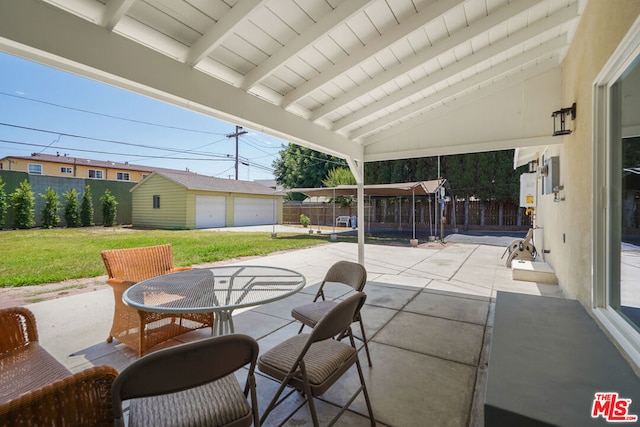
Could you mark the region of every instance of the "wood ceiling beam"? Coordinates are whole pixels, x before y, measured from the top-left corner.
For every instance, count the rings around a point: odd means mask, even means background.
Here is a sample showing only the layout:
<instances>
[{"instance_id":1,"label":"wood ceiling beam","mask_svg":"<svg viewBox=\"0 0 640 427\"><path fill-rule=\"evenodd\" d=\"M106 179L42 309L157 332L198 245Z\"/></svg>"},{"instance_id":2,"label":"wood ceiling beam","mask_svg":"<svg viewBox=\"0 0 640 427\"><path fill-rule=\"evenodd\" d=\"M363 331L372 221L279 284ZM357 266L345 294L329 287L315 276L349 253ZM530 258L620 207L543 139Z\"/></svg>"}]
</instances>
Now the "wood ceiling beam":
<instances>
[{"instance_id":1,"label":"wood ceiling beam","mask_svg":"<svg viewBox=\"0 0 640 427\"><path fill-rule=\"evenodd\" d=\"M393 93L388 96L361 109L333 123L331 130L337 131L354 124L426 89L451 78L462 72L490 59L535 37L576 17L577 9L577 3L571 7L563 9L555 14L541 20L466 57L459 61Z\"/></svg>"},{"instance_id":2,"label":"wood ceiling beam","mask_svg":"<svg viewBox=\"0 0 640 427\"><path fill-rule=\"evenodd\" d=\"M421 66L426 62L485 32L530 8L531 4L527 2L512 2L489 15L473 23L469 26L438 42L431 46L425 48L417 54L390 68L384 73L353 88L338 98L314 110L311 114L310 119L316 121L373 90ZM577 4L567 8L568 10L553 15L555 21L559 15L565 16L567 14L575 18L577 13Z\"/></svg>"},{"instance_id":3,"label":"wood ceiling beam","mask_svg":"<svg viewBox=\"0 0 640 427\"><path fill-rule=\"evenodd\" d=\"M534 66L526 69L519 73L511 75L491 85L483 87L473 92L455 100L448 104L447 108L439 108L424 112L420 116L420 123L409 120L391 128L386 129L361 140L365 150L365 161L380 160L379 156L383 156L382 151L376 151L374 160L371 148L375 146L381 147L393 140L394 144L388 146L393 150L397 150L397 145L398 135L407 132L422 124L440 120L445 116L454 114L458 114L457 111L486 99L496 94L509 88L520 84L552 70L560 67L557 58L549 58L538 63ZM439 142L444 145L451 145L445 140ZM453 154L452 151L447 154Z\"/></svg>"},{"instance_id":4,"label":"wood ceiling beam","mask_svg":"<svg viewBox=\"0 0 640 427\"><path fill-rule=\"evenodd\" d=\"M544 56L551 56L555 51L569 46L566 37L558 37L537 47L527 51L456 84L423 99L408 106L376 120L349 133L349 139L355 140L366 136L380 129L402 120L407 117L429 108L447 99L471 89L496 79L503 75L517 70L521 67Z\"/></svg>"},{"instance_id":5,"label":"wood ceiling beam","mask_svg":"<svg viewBox=\"0 0 640 427\"><path fill-rule=\"evenodd\" d=\"M200 62L222 43L222 41L240 25L244 23L249 15L258 7L265 3L268 0L244 0L237 3L203 35L191 46L183 62L190 66L195 66Z\"/></svg>"},{"instance_id":6,"label":"wood ceiling beam","mask_svg":"<svg viewBox=\"0 0 640 427\"><path fill-rule=\"evenodd\" d=\"M284 108L301 99L328 82L373 56L382 50L387 48L405 37L411 33L423 27L433 20L441 18L444 14L453 8L465 2L467 0L440 0L423 9L420 13L414 15L401 24L399 24L375 40L359 49L357 49L350 55L348 59L340 61L329 69L322 72L317 76L294 89L284 96L281 105Z\"/></svg>"},{"instance_id":7,"label":"wood ceiling beam","mask_svg":"<svg viewBox=\"0 0 640 427\"><path fill-rule=\"evenodd\" d=\"M241 85L242 89L247 90L258 84L290 59L322 37L326 35L336 27L342 24L369 4L371 0L351 0L343 3L309 28L308 30L296 37L256 67L245 76Z\"/></svg>"},{"instance_id":8,"label":"wood ceiling beam","mask_svg":"<svg viewBox=\"0 0 640 427\"><path fill-rule=\"evenodd\" d=\"M110 0L105 6L104 11L101 18L101 25L110 31L114 29L122 17L125 15L135 2L137 0Z\"/></svg>"}]
</instances>

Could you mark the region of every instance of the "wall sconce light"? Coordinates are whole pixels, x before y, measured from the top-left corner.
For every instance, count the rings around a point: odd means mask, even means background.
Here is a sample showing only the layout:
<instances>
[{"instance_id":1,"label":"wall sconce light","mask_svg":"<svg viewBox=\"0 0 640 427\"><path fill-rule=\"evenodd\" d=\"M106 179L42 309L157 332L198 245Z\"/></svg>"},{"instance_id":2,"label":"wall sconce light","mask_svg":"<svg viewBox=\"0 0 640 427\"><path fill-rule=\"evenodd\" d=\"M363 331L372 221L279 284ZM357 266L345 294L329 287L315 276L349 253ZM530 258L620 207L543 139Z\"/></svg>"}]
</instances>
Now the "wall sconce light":
<instances>
[{"instance_id":1,"label":"wall sconce light","mask_svg":"<svg viewBox=\"0 0 640 427\"><path fill-rule=\"evenodd\" d=\"M571 107L561 109L553 112L552 116L554 120L554 131L553 136L566 135L571 134L572 130L566 128L566 124L567 116L570 115L572 120L575 120L576 116L576 103L574 102Z\"/></svg>"},{"instance_id":2,"label":"wall sconce light","mask_svg":"<svg viewBox=\"0 0 640 427\"><path fill-rule=\"evenodd\" d=\"M528 162L528 171L529 173L533 173L537 172L537 170L538 160L533 160Z\"/></svg>"}]
</instances>

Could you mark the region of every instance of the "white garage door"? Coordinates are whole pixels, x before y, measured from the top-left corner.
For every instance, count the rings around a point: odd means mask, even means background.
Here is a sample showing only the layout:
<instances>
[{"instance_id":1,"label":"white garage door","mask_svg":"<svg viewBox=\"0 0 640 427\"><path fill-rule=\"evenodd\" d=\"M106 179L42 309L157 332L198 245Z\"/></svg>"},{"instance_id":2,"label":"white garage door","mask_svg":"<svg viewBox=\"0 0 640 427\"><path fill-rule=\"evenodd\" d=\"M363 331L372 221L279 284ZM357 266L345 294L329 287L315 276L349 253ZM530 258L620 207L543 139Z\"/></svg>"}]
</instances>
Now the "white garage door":
<instances>
[{"instance_id":1,"label":"white garage door","mask_svg":"<svg viewBox=\"0 0 640 427\"><path fill-rule=\"evenodd\" d=\"M195 224L196 228L203 228L226 227L226 198L219 196L196 196L196 217Z\"/></svg>"},{"instance_id":2,"label":"white garage door","mask_svg":"<svg viewBox=\"0 0 640 427\"><path fill-rule=\"evenodd\" d=\"M274 224L274 214L278 214L274 210L274 205L275 203L277 208L277 201L272 199L250 198L234 198L234 226L240 226L253 225Z\"/></svg>"}]
</instances>

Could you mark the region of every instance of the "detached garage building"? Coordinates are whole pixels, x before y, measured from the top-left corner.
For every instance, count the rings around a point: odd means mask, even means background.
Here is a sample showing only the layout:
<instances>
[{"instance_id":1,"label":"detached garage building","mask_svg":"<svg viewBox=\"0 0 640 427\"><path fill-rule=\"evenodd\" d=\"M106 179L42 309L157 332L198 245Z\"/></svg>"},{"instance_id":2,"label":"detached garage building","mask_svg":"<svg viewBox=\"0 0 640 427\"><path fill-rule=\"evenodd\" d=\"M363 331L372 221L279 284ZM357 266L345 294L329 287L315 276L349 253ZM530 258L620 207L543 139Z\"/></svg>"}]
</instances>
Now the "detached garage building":
<instances>
[{"instance_id":1,"label":"detached garage building","mask_svg":"<svg viewBox=\"0 0 640 427\"><path fill-rule=\"evenodd\" d=\"M132 188L132 224L136 227L142 227L168 229L187 229L272 224L281 222L282 212L282 195L276 195L274 189L249 181L231 180L204 176L191 173L169 172L155 172Z\"/></svg>"}]
</instances>

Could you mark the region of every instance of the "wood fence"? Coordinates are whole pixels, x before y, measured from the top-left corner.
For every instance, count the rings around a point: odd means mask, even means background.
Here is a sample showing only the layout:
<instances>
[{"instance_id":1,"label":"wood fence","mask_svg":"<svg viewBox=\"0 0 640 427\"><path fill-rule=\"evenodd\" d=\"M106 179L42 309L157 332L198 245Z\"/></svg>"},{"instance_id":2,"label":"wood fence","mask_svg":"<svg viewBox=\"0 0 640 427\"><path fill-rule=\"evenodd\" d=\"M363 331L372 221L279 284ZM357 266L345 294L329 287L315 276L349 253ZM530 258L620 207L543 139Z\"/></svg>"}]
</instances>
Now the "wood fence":
<instances>
[{"instance_id":1,"label":"wood fence","mask_svg":"<svg viewBox=\"0 0 640 427\"><path fill-rule=\"evenodd\" d=\"M463 200L456 201L455 207L449 200L445 202L444 210L445 226L453 228L520 229L525 230L531 226L531 217L526 215L524 209L514 204L471 200L467 203ZM412 200L405 198L372 198L365 203L365 222L379 226L399 226L413 224L412 210ZM357 206L344 208L328 203L285 202L283 220L285 224L299 224L301 213L310 218L311 225L332 226L337 216L357 216ZM415 206L416 227L423 228L433 227L439 223L440 213L431 199L424 197L416 197Z\"/></svg>"}]
</instances>

